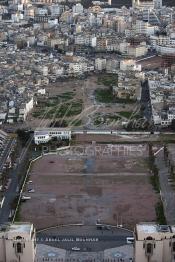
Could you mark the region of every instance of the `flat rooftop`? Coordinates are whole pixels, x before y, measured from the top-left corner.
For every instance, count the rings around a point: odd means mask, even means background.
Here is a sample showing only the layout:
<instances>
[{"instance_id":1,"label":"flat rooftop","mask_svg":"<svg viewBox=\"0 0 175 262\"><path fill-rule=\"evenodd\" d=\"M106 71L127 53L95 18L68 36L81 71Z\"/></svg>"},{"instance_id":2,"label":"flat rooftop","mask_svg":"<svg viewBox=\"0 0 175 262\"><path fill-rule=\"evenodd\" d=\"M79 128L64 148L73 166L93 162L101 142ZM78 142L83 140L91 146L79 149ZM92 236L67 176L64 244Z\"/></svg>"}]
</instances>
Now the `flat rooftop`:
<instances>
[{"instance_id":1,"label":"flat rooftop","mask_svg":"<svg viewBox=\"0 0 175 262\"><path fill-rule=\"evenodd\" d=\"M10 225L8 229L7 230L12 232L15 233L15 232L18 233L26 233L30 234L31 231L33 227L33 224L29 223L17 223Z\"/></svg>"},{"instance_id":2,"label":"flat rooftop","mask_svg":"<svg viewBox=\"0 0 175 262\"><path fill-rule=\"evenodd\" d=\"M40 127L42 128L37 128L36 127L35 132L39 132L46 131L44 132L58 131L70 131L72 130L68 127L64 128L58 127L50 127L44 128Z\"/></svg>"},{"instance_id":3,"label":"flat rooftop","mask_svg":"<svg viewBox=\"0 0 175 262\"><path fill-rule=\"evenodd\" d=\"M137 230L137 232L150 233L150 234L153 233L157 232L157 225L155 224L140 224L136 226Z\"/></svg>"},{"instance_id":4,"label":"flat rooftop","mask_svg":"<svg viewBox=\"0 0 175 262\"><path fill-rule=\"evenodd\" d=\"M167 232L171 233L175 232L175 231L172 231L175 230L175 226L173 230L173 227L172 226L166 225L160 225L148 223L144 223L146 224L140 224L136 225L137 232L140 233L150 234L157 233L169 233Z\"/></svg>"}]
</instances>

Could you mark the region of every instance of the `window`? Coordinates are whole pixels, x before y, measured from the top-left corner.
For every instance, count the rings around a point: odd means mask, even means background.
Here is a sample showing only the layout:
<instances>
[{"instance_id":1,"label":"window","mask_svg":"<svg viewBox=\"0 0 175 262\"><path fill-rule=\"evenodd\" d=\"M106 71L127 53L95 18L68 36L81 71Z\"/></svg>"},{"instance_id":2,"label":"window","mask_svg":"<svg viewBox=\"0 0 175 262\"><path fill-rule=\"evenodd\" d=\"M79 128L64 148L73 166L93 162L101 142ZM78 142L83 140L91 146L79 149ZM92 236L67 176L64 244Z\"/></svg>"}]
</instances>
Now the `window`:
<instances>
[{"instance_id":1,"label":"window","mask_svg":"<svg viewBox=\"0 0 175 262\"><path fill-rule=\"evenodd\" d=\"M153 240L153 238L149 236L149 237L146 238L146 240Z\"/></svg>"},{"instance_id":2,"label":"window","mask_svg":"<svg viewBox=\"0 0 175 262\"><path fill-rule=\"evenodd\" d=\"M17 236L16 239L17 240L22 240L22 237L21 236Z\"/></svg>"},{"instance_id":3,"label":"window","mask_svg":"<svg viewBox=\"0 0 175 262\"><path fill-rule=\"evenodd\" d=\"M16 243L16 253L22 253L22 242L21 244L22 237L21 236L17 236L16 239L18 241L20 241Z\"/></svg>"},{"instance_id":4,"label":"window","mask_svg":"<svg viewBox=\"0 0 175 262\"><path fill-rule=\"evenodd\" d=\"M152 244L150 243L147 244L146 253L148 254L152 254Z\"/></svg>"},{"instance_id":5,"label":"window","mask_svg":"<svg viewBox=\"0 0 175 262\"><path fill-rule=\"evenodd\" d=\"M22 253L22 244L18 242L16 246L17 253Z\"/></svg>"},{"instance_id":6,"label":"window","mask_svg":"<svg viewBox=\"0 0 175 262\"><path fill-rule=\"evenodd\" d=\"M173 242L172 245L172 251L175 252L175 242Z\"/></svg>"}]
</instances>

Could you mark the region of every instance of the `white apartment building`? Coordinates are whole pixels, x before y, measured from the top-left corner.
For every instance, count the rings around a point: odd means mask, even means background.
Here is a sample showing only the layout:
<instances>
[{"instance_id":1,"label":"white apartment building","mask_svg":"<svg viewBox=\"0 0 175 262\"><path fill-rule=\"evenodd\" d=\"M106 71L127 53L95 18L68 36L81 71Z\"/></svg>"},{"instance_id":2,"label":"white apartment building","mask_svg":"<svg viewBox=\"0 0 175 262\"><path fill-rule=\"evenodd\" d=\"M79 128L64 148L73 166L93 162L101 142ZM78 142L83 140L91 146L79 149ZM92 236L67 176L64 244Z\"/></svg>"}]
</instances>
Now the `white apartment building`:
<instances>
[{"instance_id":1,"label":"white apartment building","mask_svg":"<svg viewBox=\"0 0 175 262\"><path fill-rule=\"evenodd\" d=\"M78 3L72 7L72 10L74 14L79 14L83 13L83 11L84 9L82 4L80 3Z\"/></svg>"},{"instance_id":2,"label":"white apartment building","mask_svg":"<svg viewBox=\"0 0 175 262\"><path fill-rule=\"evenodd\" d=\"M42 15L43 16L48 14L48 10L45 8L38 8L37 10L37 14L40 15Z\"/></svg>"},{"instance_id":3,"label":"white apartment building","mask_svg":"<svg viewBox=\"0 0 175 262\"><path fill-rule=\"evenodd\" d=\"M0 227L0 262L33 262L35 261L36 249L36 242L35 244L36 237L35 228L34 230L33 224L27 223L13 223L15 224L8 225L4 225Z\"/></svg>"},{"instance_id":4,"label":"white apartment building","mask_svg":"<svg viewBox=\"0 0 175 262\"><path fill-rule=\"evenodd\" d=\"M156 51L162 54L169 55L174 55L175 53L175 45L166 45L168 46L157 45L156 47Z\"/></svg>"},{"instance_id":5,"label":"white apartment building","mask_svg":"<svg viewBox=\"0 0 175 262\"><path fill-rule=\"evenodd\" d=\"M46 93L46 89L45 88L41 88L37 90L37 93L44 96Z\"/></svg>"},{"instance_id":6,"label":"white apartment building","mask_svg":"<svg viewBox=\"0 0 175 262\"><path fill-rule=\"evenodd\" d=\"M172 122L173 119L175 119L175 110L173 109L174 110L169 110L165 113L165 117L162 117L161 120L161 126L163 127L170 126Z\"/></svg>"},{"instance_id":7,"label":"white apartment building","mask_svg":"<svg viewBox=\"0 0 175 262\"><path fill-rule=\"evenodd\" d=\"M150 39L152 46L156 47L157 46L164 46L162 47L171 46L175 46L175 38L168 36L161 35L157 36L153 35L155 36L151 36Z\"/></svg>"},{"instance_id":8,"label":"white apartment building","mask_svg":"<svg viewBox=\"0 0 175 262\"><path fill-rule=\"evenodd\" d=\"M82 74L83 72L83 70L82 63L81 63L75 62L77 63L70 63L69 66L69 73L72 74Z\"/></svg>"},{"instance_id":9,"label":"white apartment building","mask_svg":"<svg viewBox=\"0 0 175 262\"><path fill-rule=\"evenodd\" d=\"M60 76L64 74L64 67L59 65L54 65L52 69L52 71L56 76Z\"/></svg>"},{"instance_id":10,"label":"white apartment building","mask_svg":"<svg viewBox=\"0 0 175 262\"><path fill-rule=\"evenodd\" d=\"M158 28L157 26L152 26L147 22L146 22L140 20L136 20L136 24L135 27L136 33L140 34L153 35L154 35L155 31L159 29Z\"/></svg>"},{"instance_id":11,"label":"white apartment building","mask_svg":"<svg viewBox=\"0 0 175 262\"><path fill-rule=\"evenodd\" d=\"M118 33L124 33L127 26L127 24L124 19L124 17L119 17L121 16L117 17L116 22L116 29Z\"/></svg>"},{"instance_id":12,"label":"white apartment building","mask_svg":"<svg viewBox=\"0 0 175 262\"><path fill-rule=\"evenodd\" d=\"M94 36L95 37L91 37L90 42L90 46L95 47L96 47L97 42L97 38Z\"/></svg>"},{"instance_id":13,"label":"white apartment building","mask_svg":"<svg viewBox=\"0 0 175 262\"><path fill-rule=\"evenodd\" d=\"M95 36L87 35L89 36L80 35L76 35L74 38L75 44L81 45L85 45L95 47L96 45L97 38Z\"/></svg>"},{"instance_id":14,"label":"white apartment building","mask_svg":"<svg viewBox=\"0 0 175 262\"><path fill-rule=\"evenodd\" d=\"M145 45L147 44L139 44L141 45L134 46L132 45L128 46L128 55L131 56L135 57L135 58L146 55L148 50L147 46Z\"/></svg>"},{"instance_id":15,"label":"white apartment building","mask_svg":"<svg viewBox=\"0 0 175 262\"><path fill-rule=\"evenodd\" d=\"M173 55L175 54L175 39L170 37L171 36L158 35L160 36L153 36L153 34L150 38L151 44L156 50L158 52L162 54L166 54Z\"/></svg>"},{"instance_id":16,"label":"white apartment building","mask_svg":"<svg viewBox=\"0 0 175 262\"><path fill-rule=\"evenodd\" d=\"M19 109L19 120L25 121L28 114L33 108L34 104L34 100L33 97L29 99L28 102L24 103L22 103Z\"/></svg>"},{"instance_id":17,"label":"white apartment building","mask_svg":"<svg viewBox=\"0 0 175 262\"><path fill-rule=\"evenodd\" d=\"M87 72L94 71L94 65L88 64L85 60L84 62L80 62L70 63L69 65L68 72L69 74L80 75Z\"/></svg>"},{"instance_id":18,"label":"white apartment building","mask_svg":"<svg viewBox=\"0 0 175 262\"><path fill-rule=\"evenodd\" d=\"M128 48L129 44L128 42L122 42L120 43L119 44L119 51L122 53L127 53L128 52Z\"/></svg>"},{"instance_id":19,"label":"white apartment building","mask_svg":"<svg viewBox=\"0 0 175 262\"><path fill-rule=\"evenodd\" d=\"M76 35L74 38L75 44L81 45L85 45L86 43L86 37L85 39L84 35Z\"/></svg>"},{"instance_id":20,"label":"white apartment building","mask_svg":"<svg viewBox=\"0 0 175 262\"><path fill-rule=\"evenodd\" d=\"M174 262L175 260L175 226L161 225L163 226L150 223L143 223L136 225L135 234L135 262Z\"/></svg>"},{"instance_id":21,"label":"white apartment building","mask_svg":"<svg viewBox=\"0 0 175 262\"><path fill-rule=\"evenodd\" d=\"M109 73L117 73L119 68L119 61L115 59L107 59L106 64L106 72Z\"/></svg>"},{"instance_id":22,"label":"white apartment building","mask_svg":"<svg viewBox=\"0 0 175 262\"><path fill-rule=\"evenodd\" d=\"M106 59L104 58L96 58L95 61L95 69L99 71L105 70L106 68Z\"/></svg>"},{"instance_id":23,"label":"white apartment building","mask_svg":"<svg viewBox=\"0 0 175 262\"><path fill-rule=\"evenodd\" d=\"M52 4L49 8L50 8L51 16L57 16L61 14L62 12L62 7L61 9L60 5L56 4Z\"/></svg>"},{"instance_id":24,"label":"white apartment building","mask_svg":"<svg viewBox=\"0 0 175 262\"><path fill-rule=\"evenodd\" d=\"M148 25L148 22L145 22L141 20L136 20L135 29L136 29L136 33L142 34L146 34L146 29Z\"/></svg>"},{"instance_id":25,"label":"white apartment building","mask_svg":"<svg viewBox=\"0 0 175 262\"><path fill-rule=\"evenodd\" d=\"M133 8L144 9L153 9L154 7L154 0L132 0L132 6Z\"/></svg>"},{"instance_id":26,"label":"white apartment building","mask_svg":"<svg viewBox=\"0 0 175 262\"><path fill-rule=\"evenodd\" d=\"M155 125L162 125L161 115L157 112L156 113L154 109L152 113L152 119Z\"/></svg>"},{"instance_id":27,"label":"white apartment building","mask_svg":"<svg viewBox=\"0 0 175 262\"><path fill-rule=\"evenodd\" d=\"M61 139L71 139L71 130L62 128L42 128L40 129L36 129L34 133L34 141L36 145L41 144L49 142L50 140L54 138Z\"/></svg>"}]
</instances>

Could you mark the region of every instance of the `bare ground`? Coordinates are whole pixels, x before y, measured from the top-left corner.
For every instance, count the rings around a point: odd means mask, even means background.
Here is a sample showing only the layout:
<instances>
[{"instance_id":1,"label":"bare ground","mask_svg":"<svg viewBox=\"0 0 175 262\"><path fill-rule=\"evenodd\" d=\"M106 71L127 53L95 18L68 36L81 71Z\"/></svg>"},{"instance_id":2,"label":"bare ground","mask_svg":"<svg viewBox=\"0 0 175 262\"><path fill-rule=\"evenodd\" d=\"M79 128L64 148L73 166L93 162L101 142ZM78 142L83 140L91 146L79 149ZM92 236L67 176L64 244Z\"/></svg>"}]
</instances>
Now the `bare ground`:
<instances>
[{"instance_id":1,"label":"bare ground","mask_svg":"<svg viewBox=\"0 0 175 262\"><path fill-rule=\"evenodd\" d=\"M62 82L53 83L47 86L46 90L49 94L50 97L60 95L66 92L73 92L74 94L73 100L76 101L81 98L83 102L83 109L79 119L83 120L81 126L92 128L96 128L96 125L94 125L94 117L96 113L101 113L104 115L109 114L113 115L118 113L122 111L127 111L131 112L135 111L137 107L137 103L135 104L105 103L101 103L97 102L94 95L94 91L98 88L103 88L104 90L105 86L97 83L98 77L99 76L93 75L84 80L72 79ZM32 113L36 110L34 109L31 114L27 117L26 123L24 125L32 128L41 127L46 127L50 125L53 119L46 119L46 116L43 115L43 119L37 118L32 116ZM116 121L111 125L116 128L122 124L116 124ZM72 118L64 116L64 119L69 121ZM104 123L104 127L108 129L108 125L107 127ZM58 118L53 120L59 120ZM103 125L99 126L102 127Z\"/></svg>"},{"instance_id":2,"label":"bare ground","mask_svg":"<svg viewBox=\"0 0 175 262\"><path fill-rule=\"evenodd\" d=\"M121 223L132 228L135 223L142 221L155 221L155 207L158 197L153 190L149 180L149 173L145 158L147 155L145 147L143 150L144 156L138 155L136 151L128 154L122 154L106 155L98 154L94 156L73 154L69 151L69 155L48 155L41 158L33 164L30 174L30 180L33 180L32 184L27 186L25 195L29 195L33 198L22 204L21 209L21 221L32 221L37 228L43 228L49 226L62 224L77 223L84 222L82 223L94 225L98 219L105 223L114 224ZM34 188L36 193L27 193L28 188Z\"/></svg>"}]
</instances>

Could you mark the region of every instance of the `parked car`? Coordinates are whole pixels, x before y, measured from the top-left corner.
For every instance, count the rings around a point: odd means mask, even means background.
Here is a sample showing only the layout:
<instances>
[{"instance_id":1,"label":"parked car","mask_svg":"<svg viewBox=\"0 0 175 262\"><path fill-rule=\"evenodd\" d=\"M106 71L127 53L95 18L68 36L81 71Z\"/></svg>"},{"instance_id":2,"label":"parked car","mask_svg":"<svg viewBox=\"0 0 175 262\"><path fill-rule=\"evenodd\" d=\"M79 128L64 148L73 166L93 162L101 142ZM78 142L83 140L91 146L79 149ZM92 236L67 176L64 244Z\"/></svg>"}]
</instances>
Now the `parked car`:
<instances>
[{"instance_id":1,"label":"parked car","mask_svg":"<svg viewBox=\"0 0 175 262\"><path fill-rule=\"evenodd\" d=\"M72 250L75 251L80 251L80 248L77 247L73 247Z\"/></svg>"},{"instance_id":2,"label":"parked car","mask_svg":"<svg viewBox=\"0 0 175 262\"><path fill-rule=\"evenodd\" d=\"M33 189L29 189L28 192L30 193L34 193L36 191Z\"/></svg>"}]
</instances>

